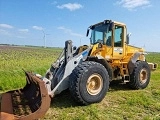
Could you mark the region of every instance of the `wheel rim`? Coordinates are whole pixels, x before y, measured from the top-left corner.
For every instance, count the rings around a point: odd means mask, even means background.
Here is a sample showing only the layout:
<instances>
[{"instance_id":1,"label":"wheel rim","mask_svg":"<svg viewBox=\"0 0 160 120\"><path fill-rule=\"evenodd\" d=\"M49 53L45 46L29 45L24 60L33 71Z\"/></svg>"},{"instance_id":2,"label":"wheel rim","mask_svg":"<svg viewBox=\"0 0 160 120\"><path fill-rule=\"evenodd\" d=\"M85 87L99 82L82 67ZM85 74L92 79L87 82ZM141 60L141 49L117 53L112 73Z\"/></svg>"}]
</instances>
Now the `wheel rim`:
<instances>
[{"instance_id":1,"label":"wheel rim","mask_svg":"<svg viewBox=\"0 0 160 120\"><path fill-rule=\"evenodd\" d=\"M147 70L146 69L142 69L140 72L140 81L143 85L147 80Z\"/></svg>"},{"instance_id":2,"label":"wheel rim","mask_svg":"<svg viewBox=\"0 0 160 120\"><path fill-rule=\"evenodd\" d=\"M89 94L92 95L97 95L99 92L100 94L100 92L102 89L103 85L103 81L102 77L98 74L93 74L88 78L86 87Z\"/></svg>"}]
</instances>

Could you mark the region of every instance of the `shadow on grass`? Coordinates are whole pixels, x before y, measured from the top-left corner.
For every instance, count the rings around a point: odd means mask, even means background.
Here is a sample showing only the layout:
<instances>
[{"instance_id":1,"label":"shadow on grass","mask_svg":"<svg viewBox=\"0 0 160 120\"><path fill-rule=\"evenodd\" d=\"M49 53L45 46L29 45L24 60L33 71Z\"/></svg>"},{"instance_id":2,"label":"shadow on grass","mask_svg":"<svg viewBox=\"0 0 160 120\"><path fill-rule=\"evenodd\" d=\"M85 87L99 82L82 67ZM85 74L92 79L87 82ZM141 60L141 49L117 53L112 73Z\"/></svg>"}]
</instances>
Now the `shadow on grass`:
<instances>
[{"instance_id":1,"label":"shadow on grass","mask_svg":"<svg viewBox=\"0 0 160 120\"><path fill-rule=\"evenodd\" d=\"M56 95L53 99L52 97L51 103L51 107L56 108L64 108L75 107L79 106L79 104L75 102L70 93L69 90L66 90L61 93L62 94Z\"/></svg>"},{"instance_id":2,"label":"shadow on grass","mask_svg":"<svg viewBox=\"0 0 160 120\"><path fill-rule=\"evenodd\" d=\"M61 93L62 94L56 95L53 99L52 97L51 103L51 107L54 108L63 108L76 107L80 106L79 104L75 102L70 93L69 90L66 90ZM115 92L119 90L123 90L126 91L131 90L127 84L125 84L118 80L119 81L115 80L117 81L112 81L110 84L109 92Z\"/></svg>"},{"instance_id":3,"label":"shadow on grass","mask_svg":"<svg viewBox=\"0 0 160 120\"><path fill-rule=\"evenodd\" d=\"M115 80L111 82L110 81L109 91L115 91L122 90L126 91L131 90L131 89L128 84L129 83L124 83L120 80Z\"/></svg>"}]
</instances>

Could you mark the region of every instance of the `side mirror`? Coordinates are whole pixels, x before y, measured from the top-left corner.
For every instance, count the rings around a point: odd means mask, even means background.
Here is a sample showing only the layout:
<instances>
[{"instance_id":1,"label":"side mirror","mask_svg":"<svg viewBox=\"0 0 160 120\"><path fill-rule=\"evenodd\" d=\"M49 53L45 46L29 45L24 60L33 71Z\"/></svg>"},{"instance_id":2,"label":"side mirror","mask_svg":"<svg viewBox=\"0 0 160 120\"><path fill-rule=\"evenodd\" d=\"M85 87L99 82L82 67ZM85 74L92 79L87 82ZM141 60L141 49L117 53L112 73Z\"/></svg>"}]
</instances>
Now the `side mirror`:
<instances>
[{"instance_id":1,"label":"side mirror","mask_svg":"<svg viewBox=\"0 0 160 120\"><path fill-rule=\"evenodd\" d=\"M90 31L89 27L87 30L86 37L88 37L89 33L89 29Z\"/></svg>"},{"instance_id":2,"label":"side mirror","mask_svg":"<svg viewBox=\"0 0 160 120\"><path fill-rule=\"evenodd\" d=\"M131 35L131 33L128 33L126 39L126 44L129 44L129 39Z\"/></svg>"}]
</instances>

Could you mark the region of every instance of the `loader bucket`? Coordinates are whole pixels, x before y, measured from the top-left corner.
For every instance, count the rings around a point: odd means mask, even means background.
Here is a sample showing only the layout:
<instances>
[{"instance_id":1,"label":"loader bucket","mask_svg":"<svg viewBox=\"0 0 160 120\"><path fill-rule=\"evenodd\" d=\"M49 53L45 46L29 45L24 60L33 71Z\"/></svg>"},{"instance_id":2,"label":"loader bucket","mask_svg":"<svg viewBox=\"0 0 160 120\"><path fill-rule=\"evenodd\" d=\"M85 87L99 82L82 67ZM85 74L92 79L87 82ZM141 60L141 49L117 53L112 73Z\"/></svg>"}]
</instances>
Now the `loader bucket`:
<instances>
[{"instance_id":1,"label":"loader bucket","mask_svg":"<svg viewBox=\"0 0 160 120\"><path fill-rule=\"evenodd\" d=\"M7 92L2 94L0 100L0 120L34 120L43 117L49 108L50 106L50 102L51 100L47 90L43 81L37 77L33 74L29 72L25 72L26 76L26 85L24 88Z\"/></svg>"}]
</instances>

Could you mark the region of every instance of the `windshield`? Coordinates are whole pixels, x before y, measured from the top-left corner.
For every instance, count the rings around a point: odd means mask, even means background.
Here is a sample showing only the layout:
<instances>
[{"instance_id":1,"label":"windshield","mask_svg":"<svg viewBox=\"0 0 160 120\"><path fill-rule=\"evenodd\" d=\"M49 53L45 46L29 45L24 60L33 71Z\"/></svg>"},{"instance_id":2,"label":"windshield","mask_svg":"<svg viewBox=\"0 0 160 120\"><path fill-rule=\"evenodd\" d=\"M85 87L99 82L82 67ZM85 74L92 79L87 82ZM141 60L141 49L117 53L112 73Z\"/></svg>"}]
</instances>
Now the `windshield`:
<instances>
[{"instance_id":1,"label":"windshield","mask_svg":"<svg viewBox=\"0 0 160 120\"><path fill-rule=\"evenodd\" d=\"M91 44L99 43L98 42L103 44L106 43L106 39L108 35L109 31L108 33L109 25L110 24L102 24L95 26L92 28L91 38L90 38L91 40Z\"/></svg>"}]
</instances>

